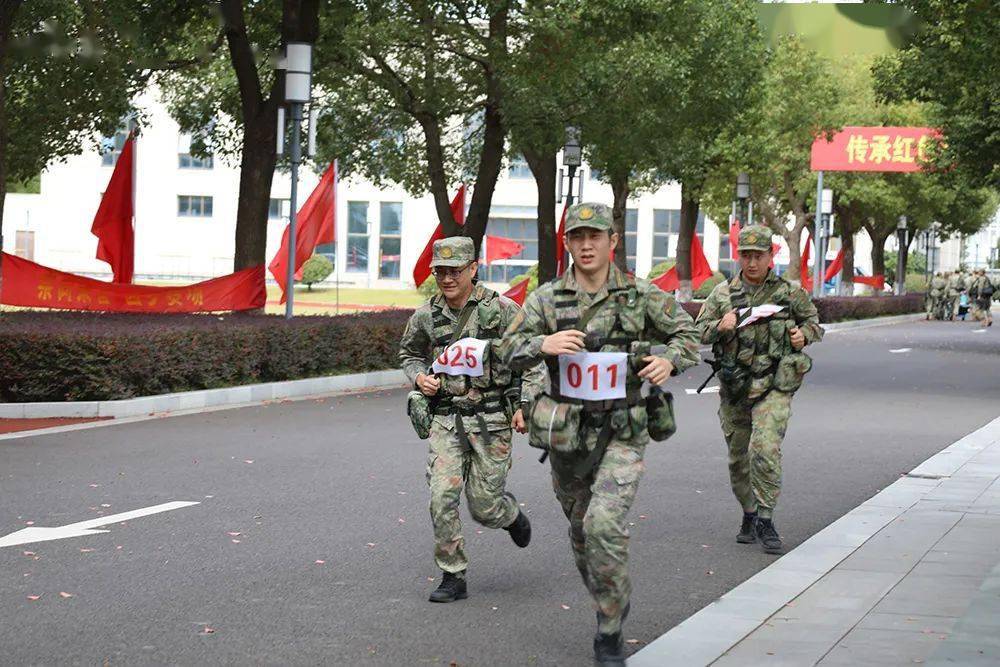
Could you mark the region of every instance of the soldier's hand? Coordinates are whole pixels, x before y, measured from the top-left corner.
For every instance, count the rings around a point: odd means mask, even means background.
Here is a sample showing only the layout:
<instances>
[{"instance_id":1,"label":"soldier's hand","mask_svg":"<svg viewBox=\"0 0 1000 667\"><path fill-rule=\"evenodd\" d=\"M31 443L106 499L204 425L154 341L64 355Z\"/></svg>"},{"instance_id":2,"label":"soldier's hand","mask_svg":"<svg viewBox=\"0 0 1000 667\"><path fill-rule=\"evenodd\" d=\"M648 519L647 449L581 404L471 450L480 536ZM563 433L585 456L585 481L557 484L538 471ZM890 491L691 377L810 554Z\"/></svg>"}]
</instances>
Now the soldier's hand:
<instances>
[{"instance_id":1,"label":"soldier's hand","mask_svg":"<svg viewBox=\"0 0 1000 667\"><path fill-rule=\"evenodd\" d=\"M435 396L440 387L440 381L435 376L420 373L416 378L416 385L423 394L427 396Z\"/></svg>"},{"instance_id":2,"label":"soldier's hand","mask_svg":"<svg viewBox=\"0 0 1000 667\"><path fill-rule=\"evenodd\" d=\"M517 432L523 434L527 432L527 429L522 409L518 409L514 414L512 418L512 428Z\"/></svg>"},{"instance_id":3,"label":"soldier's hand","mask_svg":"<svg viewBox=\"0 0 1000 667\"><path fill-rule=\"evenodd\" d=\"M545 337L543 340L541 350L543 354L553 356L564 354L573 354L579 352L585 348L584 342L585 336L583 332L573 329L554 333Z\"/></svg>"},{"instance_id":4,"label":"soldier's hand","mask_svg":"<svg viewBox=\"0 0 1000 667\"><path fill-rule=\"evenodd\" d=\"M797 326L789 330L791 346L797 351L801 350L805 346L806 342L804 334Z\"/></svg>"},{"instance_id":5,"label":"soldier's hand","mask_svg":"<svg viewBox=\"0 0 1000 667\"><path fill-rule=\"evenodd\" d=\"M675 368L669 360L656 356L647 356L642 359L648 364L638 373L638 377L645 379L655 386L662 385L670 376Z\"/></svg>"},{"instance_id":6,"label":"soldier's hand","mask_svg":"<svg viewBox=\"0 0 1000 667\"><path fill-rule=\"evenodd\" d=\"M734 310L723 316L719 323L717 328L719 332L726 333L735 330L737 322L737 318L736 311Z\"/></svg>"}]
</instances>

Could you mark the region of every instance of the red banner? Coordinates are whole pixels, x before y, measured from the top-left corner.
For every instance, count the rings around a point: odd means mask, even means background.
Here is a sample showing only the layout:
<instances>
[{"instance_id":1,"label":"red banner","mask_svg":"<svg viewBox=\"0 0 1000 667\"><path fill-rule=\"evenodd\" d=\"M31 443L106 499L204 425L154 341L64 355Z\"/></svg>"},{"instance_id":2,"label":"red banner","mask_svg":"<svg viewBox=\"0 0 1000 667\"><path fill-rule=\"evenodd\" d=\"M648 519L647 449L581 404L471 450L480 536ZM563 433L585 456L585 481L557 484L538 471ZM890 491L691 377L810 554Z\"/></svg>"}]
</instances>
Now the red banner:
<instances>
[{"instance_id":1,"label":"red banner","mask_svg":"<svg viewBox=\"0 0 1000 667\"><path fill-rule=\"evenodd\" d=\"M529 279L523 279L505 292L503 295L511 299L520 306L523 306L528 292Z\"/></svg>"},{"instance_id":2,"label":"red banner","mask_svg":"<svg viewBox=\"0 0 1000 667\"><path fill-rule=\"evenodd\" d=\"M159 313L183 313L248 310L265 307L266 295L263 265L187 286L145 286L106 282L52 269L4 252L2 264L2 289L0 293L0 304L25 307L112 312Z\"/></svg>"},{"instance_id":3,"label":"red banner","mask_svg":"<svg viewBox=\"0 0 1000 667\"><path fill-rule=\"evenodd\" d=\"M941 136L939 130L923 127L850 127L845 127L828 142L822 135L813 143L811 153L811 170L816 171L888 172L916 172L922 170L922 163L927 160L929 146Z\"/></svg>"},{"instance_id":4,"label":"red banner","mask_svg":"<svg viewBox=\"0 0 1000 667\"><path fill-rule=\"evenodd\" d=\"M413 271L414 283L418 287L431 276L431 263L434 242L444 238L444 233L439 222L416 262ZM451 202L451 211L456 223L460 226L464 225L465 217L466 185L462 184Z\"/></svg>"},{"instance_id":5,"label":"red banner","mask_svg":"<svg viewBox=\"0 0 1000 667\"><path fill-rule=\"evenodd\" d=\"M704 254L701 242L697 234L693 234L690 247L691 277L692 289L696 289L714 274ZM674 291L680 288L680 283L676 265L665 273L650 282L665 291Z\"/></svg>"},{"instance_id":6,"label":"red banner","mask_svg":"<svg viewBox=\"0 0 1000 667\"><path fill-rule=\"evenodd\" d=\"M493 262L513 257L521 253L524 249L524 245L507 238L487 235L485 238L486 242L486 264L492 264Z\"/></svg>"}]
</instances>

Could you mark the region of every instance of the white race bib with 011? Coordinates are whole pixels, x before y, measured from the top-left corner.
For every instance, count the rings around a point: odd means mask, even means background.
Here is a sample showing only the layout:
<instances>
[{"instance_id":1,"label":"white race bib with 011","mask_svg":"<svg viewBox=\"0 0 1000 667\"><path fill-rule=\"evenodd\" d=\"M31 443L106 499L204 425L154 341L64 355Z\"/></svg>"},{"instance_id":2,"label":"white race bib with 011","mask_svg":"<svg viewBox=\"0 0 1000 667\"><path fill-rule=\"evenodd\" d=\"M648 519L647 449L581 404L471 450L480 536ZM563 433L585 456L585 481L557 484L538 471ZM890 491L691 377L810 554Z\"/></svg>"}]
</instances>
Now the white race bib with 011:
<instances>
[{"instance_id":1,"label":"white race bib with 011","mask_svg":"<svg viewBox=\"0 0 1000 667\"><path fill-rule=\"evenodd\" d=\"M622 399L626 397L627 352L582 352L574 354L559 356L560 386L559 391L563 396L585 400L599 400Z\"/></svg>"},{"instance_id":2,"label":"white race bib with 011","mask_svg":"<svg viewBox=\"0 0 1000 667\"><path fill-rule=\"evenodd\" d=\"M488 341L469 337L460 339L445 349L440 356L436 358L432 366L433 373L442 373L450 375L464 375L472 377L481 377L483 373L483 359Z\"/></svg>"}]
</instances>

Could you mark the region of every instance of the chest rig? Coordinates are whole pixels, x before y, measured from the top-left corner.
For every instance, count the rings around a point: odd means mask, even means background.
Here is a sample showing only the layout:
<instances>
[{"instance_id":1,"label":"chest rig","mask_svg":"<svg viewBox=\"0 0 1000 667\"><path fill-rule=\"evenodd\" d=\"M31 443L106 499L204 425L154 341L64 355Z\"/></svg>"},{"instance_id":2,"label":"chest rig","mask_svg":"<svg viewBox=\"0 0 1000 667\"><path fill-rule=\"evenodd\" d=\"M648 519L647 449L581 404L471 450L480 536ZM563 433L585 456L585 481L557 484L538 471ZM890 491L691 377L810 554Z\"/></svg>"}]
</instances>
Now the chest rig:
<instances>
[{"instance_id":1,"label":"chest rig","mask_svg":"<svg viewBox=\"0 0 1000 667\"><path fill-rule=\"evenodd\" d=\"M474 294L475 301L470 299L459 315L458 322L453 322L444 312L444 296L438 295L431 302L432 330L432 358L437 358L459 339L469 337L490 341L483 354L483 374L479 377L440 375L441 389L433 407L434 415L479 416L483 414L502 412L507 409L505 394L512 382L513 375L507 366L502 363L494 350L505 329L499 295L493 291L478 285Z\"/></svg>"}]
</instances>

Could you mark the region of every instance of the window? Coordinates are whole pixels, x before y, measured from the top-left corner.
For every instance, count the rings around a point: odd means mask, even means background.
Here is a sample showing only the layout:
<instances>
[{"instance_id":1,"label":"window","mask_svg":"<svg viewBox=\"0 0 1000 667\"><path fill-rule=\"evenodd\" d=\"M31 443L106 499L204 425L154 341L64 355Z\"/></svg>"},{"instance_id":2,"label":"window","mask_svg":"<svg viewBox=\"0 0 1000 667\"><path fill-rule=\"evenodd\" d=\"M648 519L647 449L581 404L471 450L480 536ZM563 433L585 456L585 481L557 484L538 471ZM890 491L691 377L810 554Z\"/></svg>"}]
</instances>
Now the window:
<instances>
[{"instance_id":1,"label":"window","mask_svg":"<svg viewBox=\"0 0 1000 667\"><path fill-rule=\"evenodd\" d=\"M402 225L402 204L398 202L381 202L380 207L380 278L396 279L400 278L401 235Z\"/></svg>"},{"instance_id":2,"label":"window","mask_svg":"<svg viewBox=\"0 0 1000 667\"><path fill-rule=\"evenodd\" d=\"M190 153L179 153L179 168L186 169L212 169L214 165L214 161L212 155L204 158L193 157Z\"/></svg>"},{"instance_id":3,"label":"window","mask_svg":"<svg viewBox=\"0 0 1000 667\"><path fill-rule=\"evenodd\" d=\"M369 203L358 201L348 201L348 217L346 270L350 272L368 272L368 224L367 220Z\"/></svg>"},{"instance_id":4,"label":"window","mask_svg":"<svg viewBox=\"0 0 1000 667\"><path fill-rule=\"evenodd\" d=\"M625 239L626 257L628 270L634 274L636 265L638 214L638 209L626 209L625 224Z\"/></svg>"},{"instance_id":5,"label":"window","mask_svg":"<svg viewBox=\"0 0 1000 667\"><path fill-rule=\"evenodd\" d=\"M102 166L114 166L123 149L129 133L127 129L122 128L116 131L115 135L111 137L104 137L101 142Z\"/></svg>"},{"instance_id":6,"label":"window","mask_svg":"<svg viewBox=\"0 0 1000 667\"><path fill-rule=\"evenodd\" d=\"M514 178L532 178L533 175L527 162L523 155L519 155L511 159L510 165L508 171L509 177Z\"/></svg>"},{"instance_id":7,"label":"window","mask_svg":"<svg viewBox=\"0 0 1000 667\"><path fill-rule=\"evenodd\" d=\"M487 231L487 235L511 239L524 246L522 253L508 259L497 261L487 267L481 268L481 277L490 282L508 282L515 277L523 274L538 261L538 245L536 209L532 207L504 206L492 206Z\"/></svg>"},{"instance_id":8,"label":"window","mask_svg":"<svg viewBox=\"0 0 1000 667\"><path fill-rule=\"evenodd\" d=\"M654 266L658 263L665 261L670 257L669 248L673 246L675 255L680 227L680 209L654 209L653 240L652 262ZM699 212L695 232L703 244L704 238L705 217L703 213Z\"/></svg>"},{"instance_id":9,"label":"window","mask_svg":"<svg viewBox=\"0 0 1000 667\"><path fill-rule=\"evenodd\" d=\"M731 250L728 233L720 236L719 249L719 270L728 278L732 278L736 270L736 264L731 255Z\"/></svg>"},{"instance_id":10,"label":"window","mask_svg":"<svg viewBox=\"0 0 1000 667\"><path fill-rule=\"evenodd\" d=\"M32 231L17 230L15 238L15 249L14 254L18 257L32 261L34 260L34 237L35 233Z\"/></svg>"},{"instance_id":11,"label":"window","mask_svg":"<svg viewBox=\"0 0 1000 667\"><path fill-rule=\"evenodd\" d=\"M213 211L213 198L209 196L178 195L178 216L183 217L212 217Z\"/></svg>"},{"instance_id":12,"label":"window","mask_svg":"<svg viewBox=\"0 0 1000 667\"><path fill-rule=\"evenodd\" d=\"M269 201L268 220L275 221L287 221L290 215L290 199L272 198Z\"/></svg>"}]
</instances>

